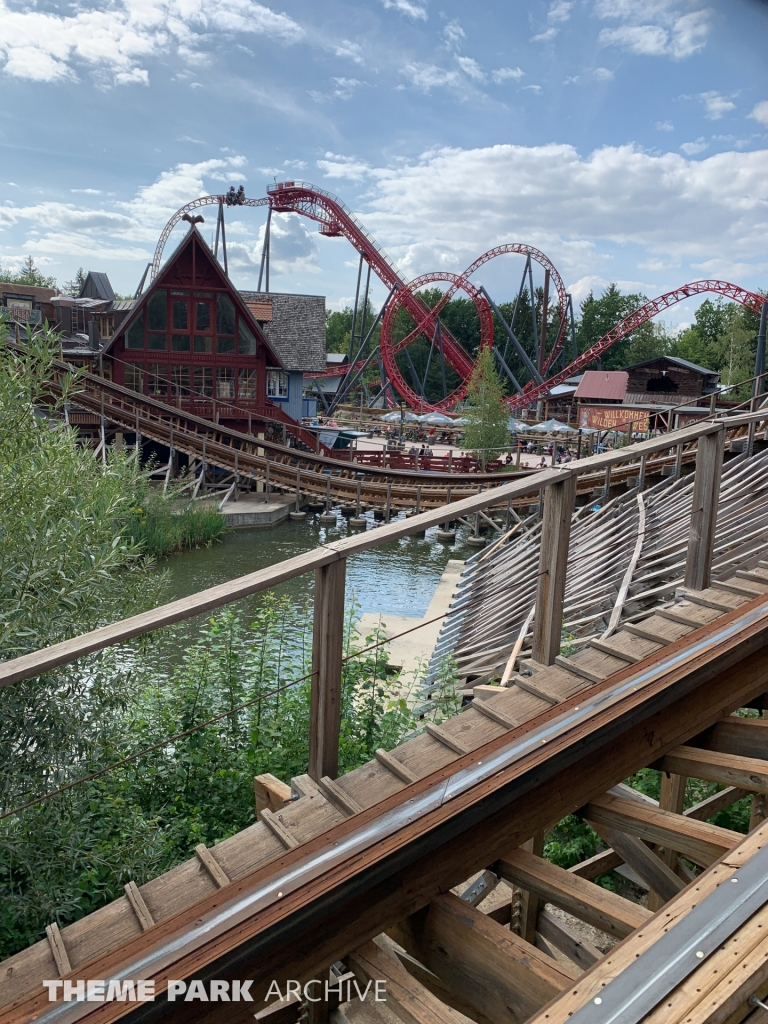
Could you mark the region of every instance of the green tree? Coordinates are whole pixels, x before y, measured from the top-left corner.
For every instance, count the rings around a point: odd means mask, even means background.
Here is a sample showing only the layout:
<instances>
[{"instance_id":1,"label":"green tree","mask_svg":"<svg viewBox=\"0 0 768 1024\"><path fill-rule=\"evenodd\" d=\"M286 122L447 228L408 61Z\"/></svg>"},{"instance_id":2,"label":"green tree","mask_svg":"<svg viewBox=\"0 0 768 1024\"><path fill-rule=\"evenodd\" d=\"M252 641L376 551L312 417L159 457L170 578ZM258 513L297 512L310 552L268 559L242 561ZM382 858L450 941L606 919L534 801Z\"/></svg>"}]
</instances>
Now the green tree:
<instances>
[{"instance_id":1,"label":"green tree","mask_svg":"<svg viewBox=\"0 0 768 1024\"><path fill-rule=\"evenodd\" d=\"M87 274L82 266L78 269L74 278L66 283L64 287L65 293L74 297L79 297L85 284L87 278Z\"/></svg>"},{"instance_id":2,"label":"green tree","mask_svg":"<svg viewBox=\"0 0 768 1024\"><path fill-rule=\"evenodd\" d=\"M748 379L753 375L760 316L736 303L705 299L696 311L694 324L678 336L672 347L672 354L720 373L722 384L734 384ZM747 385L738 391L730 393L729 397L742 399L748 397L751 387Z\"/></svg>"},{"instance_id":3,"label":"green tree","mask_svg":"<svg viewBox=\"0 0 768 1024\"><path fill-rule=\"evenodd\" d=\"M638 293L624 295L615 283L610 283L598 299L592 292L581 302L577 338L579 351L584 353L639 306L647 301L646 296ZM601 358L602 368L608 370L622 369L626 366L669 353L670 341L662 325L647 322L608 349Z\"/></svg>"},{"instance_id":4,"label":"green tree","mask_svg":"<svg viewBox=\"0 0 768 1024\"><path fill-rule=\"evenodd\" d=\"M56 288L56 278L43 275L37 266L32 256L28 255L22 262L21 270L17 273L10 271L5 271L0 274L0 280L7 282L52 288Z\"/></svg>"},{"instance_id":5,"label":"green tree","mask_svg":"<svg viewBox=\"0 0 768 1024\"><path fill-rule=\"evenodd\" d=\"M508 430L509 414L505 399L505 388L496 369L494 356L490 348L485 347L478 352L476 362L468 384L467 405L464 415L467 422L464 435L463 447L475 451L484 468L489 450L503 448L508 442Z\"/></svg>"}]
</instances>

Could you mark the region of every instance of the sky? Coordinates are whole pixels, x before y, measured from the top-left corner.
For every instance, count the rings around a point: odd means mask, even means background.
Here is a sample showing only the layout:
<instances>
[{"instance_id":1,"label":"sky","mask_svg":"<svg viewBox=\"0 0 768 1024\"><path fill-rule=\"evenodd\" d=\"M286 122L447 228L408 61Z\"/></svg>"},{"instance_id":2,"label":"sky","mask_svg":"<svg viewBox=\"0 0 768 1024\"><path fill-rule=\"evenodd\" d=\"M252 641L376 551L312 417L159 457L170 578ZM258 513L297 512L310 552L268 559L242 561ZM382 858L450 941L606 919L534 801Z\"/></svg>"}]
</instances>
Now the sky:
<instances>
[{"instance_id":1,"label":"sky","mask_svg":"<svg viewBox=\"0 0 768 1024\"><path fill-rule=\"evenodd\" d=\"M652 297L699 278L718 277L754 289L768 287L768 3L763 0L486 0L471 4L439 0L280 0L273 6L248 0L117 0L109 1L0 0L0 147L0 265L14 270L27 253L62 285L80 268L108 272L117 292L133 294L168 218L187 201L243 184L249 198L260 198L273 181L306 180L342 198L409 278L432 271L460 272L480 254L507 241L533 244L551 258L576 302L614 281L623 289ZM324 294L331 310L352 301L358 258L347 240L322 238L308 219L285 215L273 218L271 290ZM240 288L256 287L265 219L264 208L227 211L229 274ZM475 276L499 303L514 297L524 265L520 257L505 256L485 265ZM690 322L696 305L689 299L664 314L670 327ZM207 207L202 232L212 239L216 214ZM383 301L386 289L373 280L373 302ZM178 228L164 254L183 236Z\"/></svg>"}]
</instances>

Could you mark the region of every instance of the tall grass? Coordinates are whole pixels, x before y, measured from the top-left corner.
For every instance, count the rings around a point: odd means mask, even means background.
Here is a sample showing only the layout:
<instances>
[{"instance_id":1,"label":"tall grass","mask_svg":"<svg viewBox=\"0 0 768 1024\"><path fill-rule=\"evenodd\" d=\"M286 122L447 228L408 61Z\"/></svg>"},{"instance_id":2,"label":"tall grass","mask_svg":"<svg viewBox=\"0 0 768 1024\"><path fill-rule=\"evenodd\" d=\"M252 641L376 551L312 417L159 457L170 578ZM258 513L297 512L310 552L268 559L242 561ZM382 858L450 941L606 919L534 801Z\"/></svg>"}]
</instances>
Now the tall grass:
<instances>
[{"instance_id":1,"label":"tall grass","mask_svg":"<svg viewBox=\"0 0 768 1024\"><path fill-rule=\"evenodd\" d=\"M127 528L128 535L148 555L155 558L182 550L209 546L220 538L226 528L225 518L217 509L190 503L180 508L174 493L164 494L145 488L143 496L139 496Z\"/></svg>"}]
</instances>

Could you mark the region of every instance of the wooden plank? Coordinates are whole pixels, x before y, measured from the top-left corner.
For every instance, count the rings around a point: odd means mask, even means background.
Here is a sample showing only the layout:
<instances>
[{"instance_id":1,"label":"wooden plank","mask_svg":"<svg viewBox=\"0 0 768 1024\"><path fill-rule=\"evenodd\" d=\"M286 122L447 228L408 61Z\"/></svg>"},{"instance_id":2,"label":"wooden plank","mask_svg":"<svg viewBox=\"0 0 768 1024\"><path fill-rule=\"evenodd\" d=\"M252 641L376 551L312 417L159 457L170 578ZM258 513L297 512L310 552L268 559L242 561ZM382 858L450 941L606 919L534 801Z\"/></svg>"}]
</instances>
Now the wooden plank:
<instances>
[{"instance_id":1,"label":"wooden plank","mask_svg":"<svg viewBox=\"0 0 768 1024\"><path fill-rule=\"evenodd\" d=\"M218 863L209 849L203 844L198 844L195 848L195 854L217 887L222 888L229 884L230 880L224 871Z\"/></svg>"},{"instance_id":2,"label":"wooden plank","mask_svg":"<svg viewBox=\"0 0 768 1024\"><path fill-rule=\"evenodd\" d=\"M291 788L271 774L267 773L254 777L254 789L256 812L256 817L258 821L261 813L265 808L275 812L280 809L291 800Z\"/></svg>"},{"instance_id":3,"label":"wooden plank","mask_svg":"<svg viewBox=\"0 0 768 1024\"><path fill-rule=\"evenodd\" d=\"M262 822L268 827L271 832L279 838L286 848L294 848L300 845L300 840L288 830L278 816L266 808L262 811L261 818Z\"/></svg>"},{"instance_id":4,"label":"wooden plank","mask_svg":"<svg viewBox=\"0 0 768 1024\"><path fill-rule=\"evenodd\" d=\"M385 983L384 989L387 1006L406 1024L466 1024L465 1019L454 1010L443 1003L413 977L394 956L385 952L373 942L369 942L345 958L360 983L381 981Z\"/></svg>"},{"instance_id":5,"label":"wooden plank","mask_svg":"<svg viewBox=\"0 0 768 1024\"><path fill-rule=\"evenodd\" d=\"M376 760L390 771L399 779L408 785L417 782L419 778L410 768L381 748L375 751Z\"/></svg>"},{"instance_id":6,"label":"wooden plank","mask_svg":"<svg viewBox=\"0 0 768 1024\"><path fill-rule=\"evenodd\" d=\"M490 918L452 894L436 898L425 910L401 923L395 930L396 939L410 953L440 977L460 996L497 1024L520 1024L572 981L578 972L569 970Z\"/></svg>"},{"instance_id":7,"label":"wooden plank","mask_svg":"<svg viewBox=\"0 0 768 1024\"><path fill-rule=\"evenodd\" d=\"M569 929L567 925L550 910L545 909L540 912L537 927L540 934L557 949L570 959L580 969L585 970L602 958L603 954L599 949L587 940Z\"/></svg>"},{"instance_id":8,"label":"wooden plank","mask_svg":"<svg viewBox=\"0 0 768 1024\"><path fill-rule=\"evenodd\" d=\"M338 773L338 749L341 709L341 681L344 623L345 573L346 561L342 559L315 569L315 576L309 751L308 774L318 782L324 776L335 778Z\"/></svg>"},{"instance_id":9,"label":"wooden plank","mask_svg":"<svg viewBox=\"0 0 768 1024\"><path fill-rule=\"evenodd\" d=\"M70 974L72 969L66 947L57 922L46 925L45 929L50 949L60 977Z\"/></svg>"},{"instance_id":10,"label":"wooden plank","mask_svg":"<svg viewBox=\"0 0 768 1024\"><path fill-rule=\"evenodd\" d=\"M427 723L425 727L426 733L459 755L463 755L469 752L469 749L455 738L440 727L431 723Z\"/></svg>"},{"instance_id":11,"label":"wooden plank","mask_svg":"<svg viewBox=\"0 0 768 1024\"><path fill-rule=\"evenodd\" d=\"M535 681L535 677L525 677L518 674L511 678L516 686L532 695L544 700L551 705L555 705L562 702L563 698Z\"/></svg>"},{"instance_id":12,"label":"wooden plank","mask_svg":"<svg viewBox=\"0 0 768 1024\"><path fill-rule=\"evenodd\" d=\"M699 438L697 446L691 517L686 557L685 585L695 590L705 590L710 584L711 572L724 452L725 424L718 430Z\"/></svg>"},{"instance_id":13,"label":"wooden plank","mask_svg":"<svg viewBox=\"0 0 768 1024\"><path fill-rule=\"evenodd\" d=\"M473 709L481 713L481 714L507 729L511 729L517 727L520 723L507 714L483 701L473 701L472 704Z\"/></svg>"},{"instance_id":14,"label":"wooden plank","mask_svg":"<svg viewBox=\"0 0 768 1024\"><path fill-rule=\"evenodd\" d=\"M505 881L536 892L543 900L553 903L574 916L616 937L624 937L643 925L651 915L647 910L621 897L520 848L507 855L497 862L496 870Z\"/></svg>"},{"instance_id":15,"label":"wooden plank","mask_svg":"<svg viewBox=\"0 0 768 1024\"><path fill-rule=\"evenodd\" d=\"M725 599L726 594L723 592L716 596L709 587L708 590L700 593L692 590L687 590L680 593L685 601L724 613L730 612L742 602L731 603L727 603Z\"/></svg>"},{"instance_id":16,"label":"wooden plank","mask_svg":"<svg viewBox=\"0 0 768 1024\"><path fill-rule=\"evenodd\" d=\"M596 825L602 824L640 837L681 853L700 866L707 866L734 847L742 838L740 834L705 822L701 822L640 802L607 794L589 803L584 812L585 819Z\"/></svg>"},{"instance_id":17,"label":"wooden plank","mask_svg":"<svg viewBox=\"0 0 768 1024\"><path fill-rule=\"evenodd\" d=\"M545 487L539 563L533 630L532 659L544 665L553 665L561 645L563 611L572 516L574 508L576 491L576 475L569 475L564 479Z\"/></svg>"},{"instance_id":18,"label":"wooden plank","mask_svg":"<svg viewBox=\"0 0 768 1024\"><path fill-rule=\"evenodd\" d=\"M664 646L668 645L674 642L671 638L663 636L658 632L639 623L625 623L622 628L633 635L649 640L657 644Z\"/></svg>"},{"instance_id":19,"label":"wooden plank","mask_svg":"<svg viewBox=\"0 0 768 1024\"><path fill-rule=\"evenodd\" d=\"M567 657L557 655L554 660L554 663L565 670L583 678L593 683L598 683L604 681L605 675L601 673L597 673Z\"/></svg>"},{"instance_id":20,"label":"wooden plank","mask_svg":"<svg viewBox=\"0 0 768 1024\"><path fill-rule=\"evenodd\" d=\"M615 869L623 863L622 859L613 849L607 849L569 868L569 872L587 880L593 881Z\"/></svg>"},{"instance_id":21,"label":"wooden plank","mask_svg":"<svg viewBox=\"0 0 768 1024\"><path fill-rule=\"evenodd\" d=\"M132 880L124 886L126 896L139 922L142 931L146 931L154 925L154 921L138 888L134 880Z\"/></svg>"},{"instance_id":22,"label":"wooden plank","mask_svg":"<svg viewBox=\"0 0 768 1024\"><path fill-rule=\"evenodd\" d=\"M653 614L676 623L690 627L692 629L698 629L702 628L715 618L715 614L705 621L701 621L688 614L684 614L673 607L671 608L660 608L655 610ZM712 609L706 609L707 612Z\"/></svg>"},{"instance_id":23,"label":"wooden plank","mask_svg":"<svg viewBox=\"0 0 768 1024\"><path fill-rule=\"evenodd\" d=\"M735 786L751 792L768 793L768 761L688 746L681 746L672 751L654 765L664 772L669 772L717 783L726 786Z\"/></svg>"},{"instance_id":24,"label":"wooden plank","mask_svg":"<svg viewBox=\"0 0 768 1024\"><path fill-rule=\"evenodd\" d=\"M619 854L627 865L633 869L648 886L665 903L676 896L685 884L679 876L644 843L640 839L604 825L599 825L597 829L602 838Z\"/></svg>"},{"instance_id":25,"label":"wooden plank","mask_svg":"<svg viewBox=\"0 0 768 1024\"><path fill-rule=\"evenodd\" d=\"M740 583L736 580L732 579L731 580L713 581L711 585L713 589L747 597L751 599L760 596L762 596L768 592L768 584L758 584L750 585L746 583Z\"/></svg>"},{"instance_id":26,"label":"wooden plank","mask_svg":"<svg viewBox=\"0 0 768 1024\"><path fill-rule=\"evenodd\" d=\"M768 760L768 719L731 716L717 723L707 735L706 744L708 748L732 754L753 758Z\"/></svg>"},{"instance_id":27,"label":"wooden plank","mask_svg":"<svg viewBox=\"0 0 768 1024\"><path fill-rule=\"evenodd\" d=\"M706 820L731 806L739 800L750 795L748 791L733 787L728 787L708 797L684 811L685 816L689 816L701 820Z\"/></svg>"},{"instance_id":28,"label":"wooden plank","mask_svg":"<svg viewBox=\"0 0 768 1024\"><path fill-rule=\"evenodd\" d=\"M319 782L319 787L327 799L336 806L340 808L344 813L351 816L360 812L362 808L352 796L345 792L337 782L327 777L323 777Z\"/></svg>"},{"instance_id":29,"label":"wooden plank","mask_svg":"<svg viewBox=\"0 0 768 1024\"><path fill-rule=\"evenodd\" d=\"M630 651L617 648L614 644L598 639L593 639L589 641L589 646L596 650L631 664L635 664L643 660L643 656L634 654Z\"/></svg>"},{"instance_id":30,"label":"wooden plank","mask_svg":"<svg viewBox=\"0 0 768 1024\"><path fill-rule=\"evenodd\" d=\"M539 912L544 906L534 891L526 890L521 890L520 910L515 929L523 939L530 943L535 943L536 934ZM544 835L544 830L538 830L534 836L523 844L521 849L540 857L543 855Z\"/></svg>"}]
</instances>

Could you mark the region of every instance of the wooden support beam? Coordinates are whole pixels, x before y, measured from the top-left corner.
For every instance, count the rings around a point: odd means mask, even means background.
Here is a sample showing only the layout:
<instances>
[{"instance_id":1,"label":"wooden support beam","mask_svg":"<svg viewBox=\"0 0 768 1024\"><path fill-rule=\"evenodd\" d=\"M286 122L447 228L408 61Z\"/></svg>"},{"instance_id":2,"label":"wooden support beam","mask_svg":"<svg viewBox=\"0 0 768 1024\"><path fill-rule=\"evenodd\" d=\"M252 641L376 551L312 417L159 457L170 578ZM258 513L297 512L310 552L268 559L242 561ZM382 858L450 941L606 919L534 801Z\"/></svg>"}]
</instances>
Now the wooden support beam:
<instances>
[{"instance_id":1,"label":"wooden support beam","mask_svg":"<svg viewBox=\"0 0 768 1024\"><path fill-rule=\"evenodd\" d=\"M452 894L436 898L425 910L401 923L393 932L398 943L440 977L465 1000L496 1024L522 1024L528 1017L572 982L578 972L569 970L490 918Z\"/></svg>"},{"instance_id":2,"label":"wooden support beam","mask_svg":"<svg viewBox=\"0 0 768 1024\"><path fill-rule=\"evenodd\" d=\"M658 895L663 904L675 897L685 884L663 860L640 839L604 825L598 825L597 830L601 836L643 880L652 892Z\"/></svg>"},{"instance_id":3,"label":"wooden support beam","mask_svg":"<svg viewBox=\"0 0 768 1024\"><path fill-rule=\"evenodd\" d=\"M488 705L485 701L474 699L471 706L486 717L508 729L516 728L520 723L497 708Z\"/></svg>"},{"instance_id":4,"label":"wooden support beam","mask_svg":"<svg viewBox=\"0 0 768 1024\"><path fill-rule=\"evenodd\" d=\"M706 744L707 748L745 757L768 760L768 719L731 716L719 722L707 733Z\"/></svg>"},{"instance_id":5,"label":"wooden support beam","mask_svg":"<svg viewBox=\"0 0 768 1024\"><path fill-rule=\"evenodd\" d=\"M267 773L254 777L254 789L256 813L257 820L259 820L261 812L266 809L274 812L279 810L291 800L291 788L271 774Z\"/></svg>"},{"instance_id":6,"label":"wooden support beam","mask_svg":"<svg viewBox=\"0 0 768 1024\"><path fill-rule=\"evenodd\" d=\"M225 872L218 862L213 856L210 850L203 844L198 844L195 848L195 854L217 887L222 888L229 884L230 880Z\"/></svg>"},{"instance_id":7,"label":"wooden support beam","mask_svg":"<svg viewBox=\"0 0 768 1024\"><path fill-rule=\"evenodd\" d=\"M570 474L562 480L547 486L544 493L544 509L541 534L539 566L534 623L532 653L532 659L546 666L553 665L561 647L562 622L571 522L575 502L576 488L576 476Z\"/></svg>"},{"instance_id":8,"label":"wooden support beam","mask_svg":"<svg viewBox=\"0 0 768 1024\"><path fill-rule=\"evenodd\" d=\"M768 793L768 761L687 746L681 746L672 751L653 765L663 771L705 780L728 786L735 786L752 792Z\"/></svg>"},{"instance_id":9,"label":"wooden support beam","mask_svg":"<svg viewBox=\"0 0 768 1024\"><path fill-rule=\"evenodd\" d=\"M341 682L344 618L345 575L346 561L341 559L315 569L313 641L308 774L317 781L326 776L334 779L338 774L338 749L341 708Z\"/></svg>"},{"instance_id":10,"label":"wooden support beam","mask_svg":"<svg viewBox=\"0 0 768 1024\"><path fill-rule=\"evenodd\" d=\"M592 881L608 873L623 864L622 858L612 849L607 849L571 867L568 871L582 878Z\"/></svg>"},{"instance_id":11,"label":"wooden support beam","mask_svg":"<svg viewBox=\"0 0 768 1024\"><path fill-rule=\"evenodd\" d=\"M520 936L532 945L535 941L539 912L544 906L534 891L521 889L520 910L516 930ZM539 857L543 856L544 830L539 830L532 838L522 845L523 849Z\"/></svg>"},{"instance_id":12,"label":"wooden support beam","mask_svg":"<svg viewBox=\"0 0 768 1024\"><path fill-rule=\"evenodd\" d=\"M661 778L659 806L663 810L682 815L684 809L686 785L687 780L685 775L663 772ZM658 847L656 851L659 857L671 870L679 872L680 864L678 855L676 851L665 847ZM652 889L649 893L648 904L649 909L653 911L659 910L666 900L657 890Z\"/></svg>"},{"instance_id":13,"label":"wooden support beam","mask_svg":"<svg viewBox=\"0 0 768 1024\"><path fill-rule=\"evenodd\" d=\"M718 515L718 503L720 499L720 478L723 468L723 452L725 440L725 423L720 429L699 437L696 452L696 464L688 541L688 551L685 561L685 586L695 590L708 590L712 575L712 558L715 547L715 531Z\"/></svg>"},{"instance_id":14,"label":"wooden support beam","mask_svg":"<svg viewBox=\"0 0 768 1024\"><path fill-rule=\"evenodd\" d=\"M536 892L543 900L553 903L574 916L604 931L610 935L622 938L639 927L650 917L650 913L642 907L524 850L518 849L500 859L496 866L497 873L506 881Z\"/></svg>"},{"instance_id":15,"label":"wooden support beam","mask_svg":"<svg viewBox=\"0 0 768 1024\"><path fill-rule=\"evenodd\" d=\"M323 777L319 782L319 787L326 799L349 816L359 813L363 808L333 780L327 777Z\"/></svg>"},{"instance_id":16,"label":"wooden support beam","mask_svg":"<svg viewBox=\"0 0 768 1024\"><path fill-rule=\"evenodd\" d=\"M375 752L375 756L377 761L389 770L398 778L407 785L417 782L419 777L406 765L397 759L392 754L379 747Z\"/></svg>"},{"instance_id":17,"label":"wooden support beam","mask_svg":"<svg viewBox=\"0 0 768 1024\"><path fill-rule=\"evenodd\" d=\"M375 985L376 981L385 982L383 988L388 1008L405 1024L466 1024L462 1017L436 997L410 974L395 957L381 949L375 942L371 941L346 957L347 964L354 973L359 983L365 985L370 981Z\"/></svg>"},{"instance_id":18,"label":"wooden support beam","mask_svg":"<svg viewBox=\"0 0 768 1024\"><path fill-rule=\"evenodd\" d=\"M591 824L608 826L658 844L681 853L698 865L706 867L736 845L741 837L739 833L667 811L646 803L607 794L589 803L584 812L584 816Z\"/></svg>"},{"instance_id":19,"label":"wooden support beam","mask_svg":"<svg viewBox=\"0 0 768 1024\"><path fill-rule=\"evenodd\" d=\"M602 653L604 653L630 664L635 664L641 661L645 655L639 655L623 650L617 649L615 645L598 639L593 639L589 641L588 646Z\"/></svg>"},{"instance_id":20,"label":"wooden support beam","mask_svg":"<svg viewBox=\"0 0 768 1024\"><path fill-rule=\"evenodd\" d=\"M72 969L67 951L58 924L54 922L45 927L46 934L51 952L60 977L70 974Z\"/></svg>"},{"instance_id":21,"label":"wooden support beam","mask_svg":"<svg viewBox=\"0 0 768 1024\"><path fill-rule=\"evenodd\" d=\"M733 787L728 787L697 803L683 812L687 816L700 820L707 820L731 806L739 800L750 795L748 791Z\"/></svg>"},{"instance_id":22,"label":"wooden support beam","mask_svg":"<svg viewBox=\"0 0 768 1024\"><path fill-rule=\"evenodd\" d=\"M545 909L540 912L537 927L539 934L584 971L594 963L601 959L603 955L600 950L587 940L577 935L557 916L550 910Z\"/></svg>"},{"instance_id":23,"label":"wooden support beam","mask_svg":"<svg viewBox=\"0 0 768 1024\"><path fill-rule=\"evenodd\" d=\"M459 755L463 755L469 752L469 748L463 745L460 741L440 727L428 722L425 726L426 733Z\"/></svg>"},{"instance_id":24,"label":"wooden support beam","mask_svg":"<svg viewBox=\"0 0 768 1024\"><path fill-rule=\"evenodd\" d=\"M278 839L283 843L286 848L290 849L300 845L300 841L288 830L279 818L271 811L265 808L261 814L261 820Z\"/></svg>"}]
</instances>

